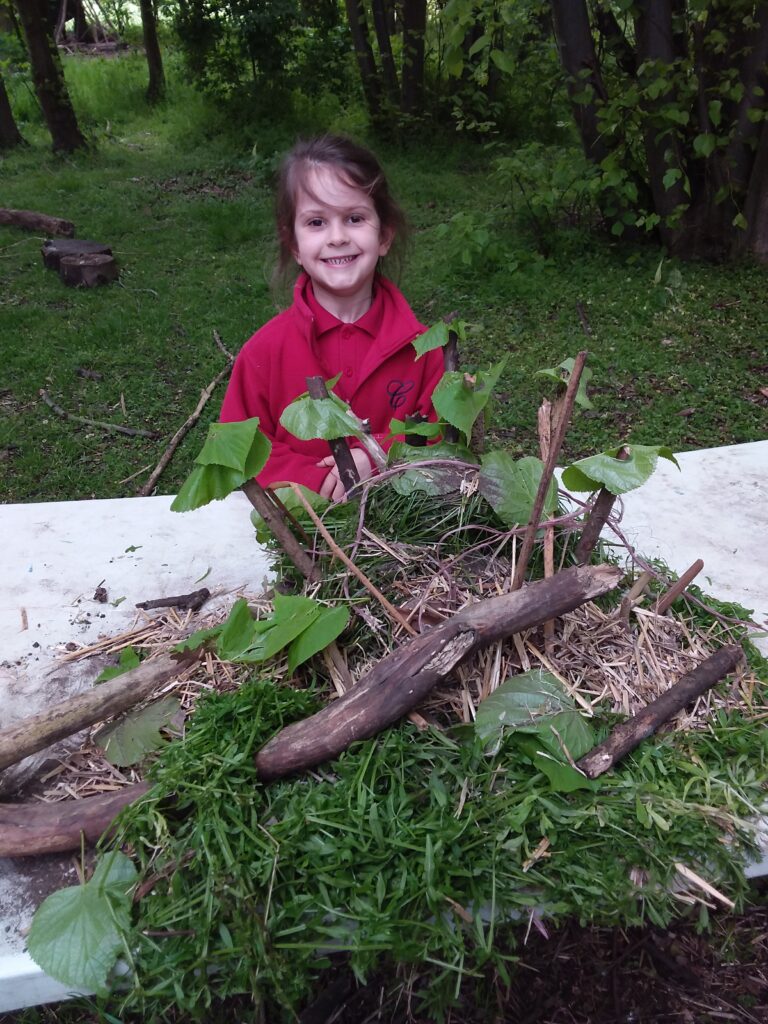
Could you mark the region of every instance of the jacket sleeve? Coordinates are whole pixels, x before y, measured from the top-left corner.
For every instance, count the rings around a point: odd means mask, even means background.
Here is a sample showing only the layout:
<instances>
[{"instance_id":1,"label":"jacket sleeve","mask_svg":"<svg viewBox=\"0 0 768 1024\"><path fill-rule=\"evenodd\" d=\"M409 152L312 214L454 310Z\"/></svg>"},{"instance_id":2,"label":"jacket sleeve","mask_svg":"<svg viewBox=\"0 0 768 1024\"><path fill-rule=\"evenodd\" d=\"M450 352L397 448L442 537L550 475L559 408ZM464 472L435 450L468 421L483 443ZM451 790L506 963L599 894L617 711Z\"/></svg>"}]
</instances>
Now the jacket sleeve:
<instances>
[{"instance_id":1,"label":"jacket sleeve","mask_svg":"<svg viewBox=\"0 0 768 1024\"><path fill-rule=\"evenodd\" d=\"M235 422L258 416L260 429L272 444L272 451L265 467L256 479L264 487L281 483L296 482L318 493L329 469L315 465L319 460L318 456L297 451L289 442L277 439L276 434L282 409L275 409L269 400L269 374L253 355L254 348L249 342L236 359L223 402L220 417L220 422ZM264 382L267 387L260 387L259 382Z\"/></svg>"}]
</instances>

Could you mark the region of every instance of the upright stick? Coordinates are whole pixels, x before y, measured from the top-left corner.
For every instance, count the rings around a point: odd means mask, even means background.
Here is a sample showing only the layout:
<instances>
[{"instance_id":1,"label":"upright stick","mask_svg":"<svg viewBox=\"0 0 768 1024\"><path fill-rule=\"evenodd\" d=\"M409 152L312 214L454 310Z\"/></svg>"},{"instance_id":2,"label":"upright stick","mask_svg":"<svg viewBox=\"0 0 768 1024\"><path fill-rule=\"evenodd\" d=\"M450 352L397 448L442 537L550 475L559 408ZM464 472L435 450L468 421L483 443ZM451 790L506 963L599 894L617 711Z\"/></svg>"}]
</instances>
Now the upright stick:
<instances>
[{"instance_id":1,"label":"upright stick","mask_svg":"<svg viewBox=\"0 0 768 1024\"><path fill-rule=\"evenodd\" d=\"M360 480L358 472L346 438L338 438L328 441L336 464L341 482L347 495L359 484ZM322 399L330 397L323 376L308 376L306 380L309 395L314 399Z\"/></svg>"},{"instance_id":2,"label":"upright stick","mask_svg":"<svg viewBox=\"0 0 768 1024\"><path fill-rule=\"evenodd\" d=\"M534 544L543 506L573 409L580 379L587 357L587 352L583 350L575 358L563 402L562 414L555 428L555 433L550 446L549 454L545 462L530 520L524 536L521 550L518 560L512 586L513 591L519 589L523 583Z\"/></svg>"}]
</instances>

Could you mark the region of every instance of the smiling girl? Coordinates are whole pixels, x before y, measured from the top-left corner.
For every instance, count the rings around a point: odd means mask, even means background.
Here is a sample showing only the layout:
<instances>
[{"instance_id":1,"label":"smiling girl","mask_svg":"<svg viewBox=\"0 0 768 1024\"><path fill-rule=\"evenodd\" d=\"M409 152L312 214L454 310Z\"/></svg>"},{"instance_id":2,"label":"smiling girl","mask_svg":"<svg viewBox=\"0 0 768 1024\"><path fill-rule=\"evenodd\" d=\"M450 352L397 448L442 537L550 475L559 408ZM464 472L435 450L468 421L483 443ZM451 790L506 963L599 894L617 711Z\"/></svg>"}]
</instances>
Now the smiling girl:
<instances>
[{"instance_id":1,"label":"smiling girl","mask_svg":"<svg viewBox=\"0 0 768 1024\"><path fill-rule=\"evenodd\" d=\"M390 420L416 414L432 415L431 395L443 372L442 350L431 351L417 361L412 341L424 331L397 287L378 272L379 261L405 241L405 217L391 195L379 162L371 152L342 136L324 135L297 144L284 158L279 175L276 215L280 252L278 271L284 273L295 263L300 268L291 306L260 329L245 345L237 357L221 411L221 421L236 421L258 416L262 430L272 443L271 457L258 479L262 486L276 486L289 481L300 483L334 501L344 497L344 489L326 441L299 441L278 423L287 404L307 390L307 376L340 377L333 390L359 417L369 419L373 436L387 449ZM361 481L375 471L364 449L350 438L352 453Z\"/></svg>"}]
</instances>

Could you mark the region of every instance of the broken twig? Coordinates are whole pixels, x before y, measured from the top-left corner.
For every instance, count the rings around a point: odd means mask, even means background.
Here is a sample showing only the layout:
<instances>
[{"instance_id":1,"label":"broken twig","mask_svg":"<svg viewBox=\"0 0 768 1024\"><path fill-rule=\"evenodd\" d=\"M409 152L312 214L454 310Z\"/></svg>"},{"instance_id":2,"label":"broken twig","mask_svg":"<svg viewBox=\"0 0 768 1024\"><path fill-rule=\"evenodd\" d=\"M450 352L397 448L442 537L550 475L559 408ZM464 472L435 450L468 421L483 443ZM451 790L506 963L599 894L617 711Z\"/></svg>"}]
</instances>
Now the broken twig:
<instances>
[{"instance_id":1,"label":"broken twig","mask_svg":"<svg viewBox=\"0 0 768 1024\"><path fill-rule=\"evenodd\" d=\"M152 438L158 437L156 433L116 424L108 423L74 415L66 411L52 400L45 389L40 389L39 394L42 400L61 418L86 425L97 427L104 430L120 433L128 436Z\"/></svg>"},{"instance_id":2,"label":"broken twig","mask_svg":"<svg viewBox=\"0 0 768 1024\"><path fill-rule=\"evenodd\" d=\"M136 603L135 607L144 610L171 607L183 610L198 611L210 597L210 591L205 587L184 595L154 599Z\"/></svg>"}]
</instances>

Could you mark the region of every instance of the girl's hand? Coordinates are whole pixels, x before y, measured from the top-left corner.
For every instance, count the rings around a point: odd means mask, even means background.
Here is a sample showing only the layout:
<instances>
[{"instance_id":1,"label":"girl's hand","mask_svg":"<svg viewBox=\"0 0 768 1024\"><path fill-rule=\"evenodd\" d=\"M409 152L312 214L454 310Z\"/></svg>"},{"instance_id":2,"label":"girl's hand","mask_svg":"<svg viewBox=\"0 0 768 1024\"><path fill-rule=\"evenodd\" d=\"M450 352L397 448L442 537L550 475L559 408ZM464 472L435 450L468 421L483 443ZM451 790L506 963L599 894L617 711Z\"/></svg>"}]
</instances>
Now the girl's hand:
<instances>
[{"instance_id":1,"label":"girl's hand","mask_svg":"<svg viewBox=\"0 0 768 1024\"><path fill-rule=\"evenodd\" d=\"M329 467L329 471L322 484L319 492L321 496L329 499L334 502L345 500L346 492L339 476L338 469L332 454L316 464ZM351 454L361 482L370 477L373 472L373 466L367 454L362 448L351 448Z\"/></svg>"}]
</instances>

